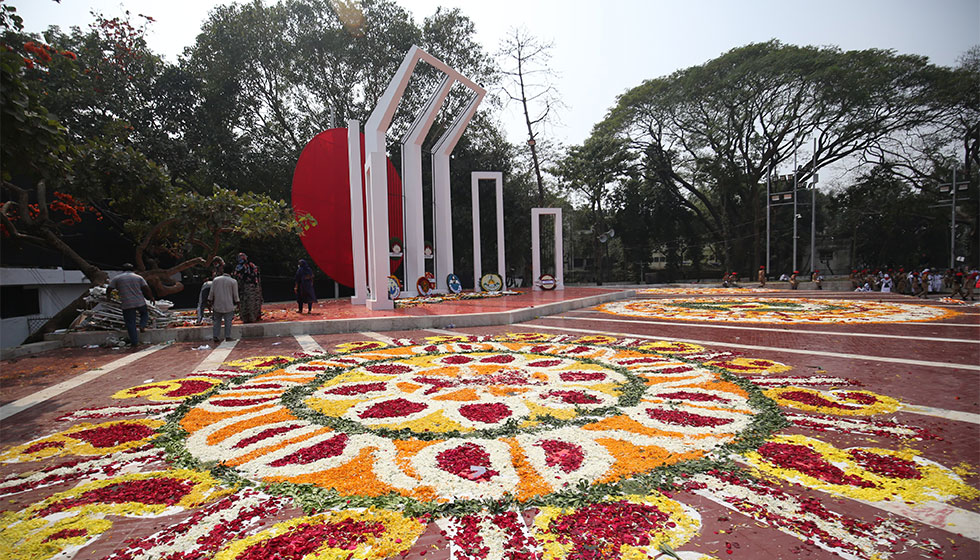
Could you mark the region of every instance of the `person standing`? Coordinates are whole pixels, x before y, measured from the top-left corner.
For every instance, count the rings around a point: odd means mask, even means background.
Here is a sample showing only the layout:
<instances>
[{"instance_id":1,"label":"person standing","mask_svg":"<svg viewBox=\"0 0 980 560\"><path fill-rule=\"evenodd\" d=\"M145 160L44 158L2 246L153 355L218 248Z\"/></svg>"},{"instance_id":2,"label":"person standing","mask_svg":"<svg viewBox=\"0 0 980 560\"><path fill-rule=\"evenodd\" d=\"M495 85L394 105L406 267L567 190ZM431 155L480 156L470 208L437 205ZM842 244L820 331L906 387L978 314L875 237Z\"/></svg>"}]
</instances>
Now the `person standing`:
<instances>
[{"instance_id":1,"label":"person standing","mask_svg":"<svg viewBox=\"0 0 980 560\"><path fill-rule=\"evenodd\" d=\"M927 298L927 289L922 279L918 273L913 273L912 282L912 289L914 297Z\"/></svg>"},{"instance_id":2,"label":"person standing","mask_svg":"<svg viewBox=\"0 0 980 560\"><path fill-rule=\"evenodd\" d=\"M895 291L900 294L907 295L908 291L908 280L907 276L904 271L900 270L896 277Z\"/></svg>"},{"instance_id":3,"label":"person standing","mask_svg":"<svg viewBox=\"0 0 980 560\"><path fill-rule=\"evenodd\" d=\"M974 291L980 281L978 281L978 277L980 277L980 273L976 269L972 269L967 273L965 282L964 293L964 300L968 299L972 301L974 300Z\"/></svg>"},{"instance_id":4,"label":"person standing","mask_svg":"<svg viewBox=\"0 0 980 560\"><path fill-rule=\"evenodd\" d=\"M213 341L216 345L222 341L220 337L222 321L224 323L224 340L231 340L231 329L236 307L239 303L239 289L237 281L229 275L232 269L231 265L226 265L224 273L213 280L208 297L212 308L212 325Z\"/></svg>"},{"instance_id":5,"label":"person standing","mask_svg":"<svg viewBox=\"0 0 980 560\"><path fill-rule=\"evenodd\" d=\"M258 322L261 317L262 297L260 272L259 267L250 261L244 252L239 252L238 259L233 275L238 282L242 300L240 315L242 322L247 323Z\"/></svg>"},{"instance_id":6,"label":"person standing","mask_svg":"<svg viewBox=\"0 0 980 560\"><path fill-rule=\"evenodd\" d=\"M881 284L881 292L888 293L892 291L892 280L889 274L886 273L883 278Z\"/></svg>"},{"instance_id":7,"label":"person standing","mask_svg":"<svg viewBox=\"0 0 980 560\"><path fill-rule=\"evenodd\" d=\"M207 281L203 284L199 293L199 299L195 324L200 325L203 321L205 311L210 308L209 299L209 294L213 279L221 275L225 266L225 261L219 256L215 255L209 262L208 269L209 273Z\"/></svg>"},{"instance_id":8,"label":"person standing","mask_svg":"<svg viewBox=\"0 0 980 560\"><path fill-rule=\"evenodd\" d=\"M811 275L811 281L815 283L816 289L822 290L822 286L823 276L819 272L819 270L814 270Z\"/></svg>"},{"instance_id":9,"label":"person standing","mask_svg":"<svg viewBox=\"0 0 980 560\"><path fill-rule=\"evenodd\" d=\"M952 292L949 298L955 298L958 294L965 302L966 296L963 290L964 279L962 271L957 271L954 275L952 282Z\"/></svg>"},{"instance_id":10,"label":"person standing","mask_svg":"<svg viewBox=\"0 0 980 560\"><path fill-rule=\"evenodd\" d=\"M313 283L314 277L313 270L304 259L300 259L295 277L294 293L296 294L298 309L298 313L302 314L303 303L307 304L309 314L312 314L312 306L316 301L316 296Z\"/></svg>"},{"instance_id":11,"label":"person standing","mask_svg":"<svg viewBox=\"0 0 980 560\"><path fill-rule=\"evenodd\" d=\"M760 266L758 273L758 281L760 285L759 287L764 288L766 284L766 272L764 266Z\"/></svg>"},{"instance_id":12,"label":"person standing","mask_svg":"<svg viewBox=\"0 0 980 560\"><path fill-rule=\"evenodd\" d=\"M134 272L134 265L127 263L122 266L124 272L116 276L110 281L106 293L107 298L114 291L119 292L123 317L130 340L130 346L135 348L139 343L139 333L145 330L149 319L146 300L154 301L149 287L144 278ZM139 325L137 330L137 315L139 319Z\"/></svg>"},{"instance_id":13,"label":"person standing","mask_svg":"<svg viewBox=\"0 0 980 560\"><path fill-rule=\"evenodd\" d=\"M195 324L200 325L203 321L205 309L209 304L209 295L212 283L210 279L203 284L199 293L199 299L197 308L197 312Z\"/></svg>"}]
</instances>

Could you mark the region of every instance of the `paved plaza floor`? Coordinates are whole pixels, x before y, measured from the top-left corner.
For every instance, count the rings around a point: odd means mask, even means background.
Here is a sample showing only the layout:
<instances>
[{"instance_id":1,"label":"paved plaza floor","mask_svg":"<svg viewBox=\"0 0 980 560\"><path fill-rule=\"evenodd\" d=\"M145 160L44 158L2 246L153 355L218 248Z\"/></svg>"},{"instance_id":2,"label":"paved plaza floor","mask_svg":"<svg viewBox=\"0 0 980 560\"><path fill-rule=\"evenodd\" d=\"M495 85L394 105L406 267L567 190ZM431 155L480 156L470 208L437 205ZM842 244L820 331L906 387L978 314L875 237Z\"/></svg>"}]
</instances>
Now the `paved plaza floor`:
<instances>
[{"instance_id":1,"label":"paved plaza floor","mask_svg":"<svg viewBox=\"0 0 980 560\"><path fill-rule=\"evenodd\" d=\"M161 334L136 350L68 347L0 362L0 558L292 558L567 558L571 559L656 558L979 558L980 548L980 306L875 293L726 291L674 288L631 291L625 299L604 296L615 289L574 293L566 300L601 295L602 304L575 308L554 295L465 303L433 304L383 316L440 318L415 329L331 332L317 321L372 317L339 304L302 319L308 326L249 333L218 345ZM452 316L505 313L517 323L495 324ZM296 322L276 309L276 323ZM375 323L399 329L407 323Z\"/></svg>"}]
</instances>

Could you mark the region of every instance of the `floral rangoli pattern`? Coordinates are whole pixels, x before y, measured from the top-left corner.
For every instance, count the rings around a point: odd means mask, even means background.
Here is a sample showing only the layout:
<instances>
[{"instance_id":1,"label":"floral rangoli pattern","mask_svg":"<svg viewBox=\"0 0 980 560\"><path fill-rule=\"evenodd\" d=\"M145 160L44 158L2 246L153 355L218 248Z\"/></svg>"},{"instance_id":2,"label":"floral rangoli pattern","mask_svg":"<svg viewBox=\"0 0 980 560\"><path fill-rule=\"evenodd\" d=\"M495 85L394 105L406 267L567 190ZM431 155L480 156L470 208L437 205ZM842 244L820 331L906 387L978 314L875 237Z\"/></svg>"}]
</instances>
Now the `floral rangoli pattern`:
<instances>
[{"instance_id":1,"label":"floral rangoli pattern","mask_svg":"<svg viewBox=\"0 0 980 560\"><path fill-rule=\"evenodd\" d=\"M904 508L949 511L948 503L980 496L960 475L966 471L929 459L909 445L942 437L889 416L905 404L840 376L794 374L787 364L681 342L617 337L516 333L497 336L438 335L420 341L348 342L332 347L332 353L263 356L224 362L219 369L135 386L112 393L113 405L68 411L57 419L70 427L2 450L0 462L20 469L0 477L0 497L16 499L42 489L42 499L0 512L0 558L68 559L110 534L126 519L160 518L159 531L117 542L106 560L269 560L421 558L443 541L450 560L595 560L656 558L711 559L739 553L734 538L703 552L692 544L706 522L692 498L715 503L843 558L884 559L911 549L937 556L941 543L918 538L914 524L897 517L857 518L788 488L812 488L836 497ZM835 445L811 436L823 433L878 438L879 445Z\"/></svg>"},{"instance_id":2,"label":"floral rangoli pattern","mask_svg":"<svg viewBox=\"0 0 980 560\"><path fill-rule=\"evenodd\" d=\"M747 390L710 368L672 356L634 349L574 343L550 343L489 340L383 348L293 364L227 386L189 409L178 424L186 433L186 450L201 462L220 461L254 481L317 485L345 496L398 494L421 501L501 498L509 494L521 501L543 496L580 481L603 483L621 481L661 466L700 458L738 440L738 434L752 425L760 411Z\"/></svg>"},{"instance_id":3,"label":"floral rangoli pattern","mask_svg":"<svg viewBox=\"0 0 980 560\"><path fill-rule=\"evenodd\" d=\"M601 305L598 310L611 314L649 318L694 321L754 323L797 323L810 324L833 323L882 323L928 321L936 321L959 315L957 311L927 305L839 299L785 298L692 297L687 298L643 299L620 301Z\"/></svg>"}]
</instances>

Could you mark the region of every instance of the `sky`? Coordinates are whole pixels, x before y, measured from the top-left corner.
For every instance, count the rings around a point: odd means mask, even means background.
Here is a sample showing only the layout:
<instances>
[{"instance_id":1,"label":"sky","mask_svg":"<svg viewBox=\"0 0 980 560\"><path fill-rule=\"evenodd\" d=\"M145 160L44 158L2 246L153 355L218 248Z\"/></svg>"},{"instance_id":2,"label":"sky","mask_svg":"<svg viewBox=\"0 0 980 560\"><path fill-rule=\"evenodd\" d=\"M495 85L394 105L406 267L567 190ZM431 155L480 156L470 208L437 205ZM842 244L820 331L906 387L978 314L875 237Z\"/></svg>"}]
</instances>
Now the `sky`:
<instances>
[{"instance_id":1,"label":"sky","mask_svg":"<svg viewBox=\"0 0 980 560\"><path fill-rule=\"evenodd\" d=\"M502 39L515 28L522 27L541 40L553 42L551 68L558 76L555 84L565 106L559 113L560 122L544 132L562 144L580 144L615 102L618 95L648 79L666 76L677 70L698 65L742 45L774 39L797 45L837 46L845 50L876 48L927 56L935 64L952 67L966 50L980 43L980 0L823 0L806 2L787 0L397 0L419 23L439 6L457 7L474 22L478 40L490 52L496 52ZM92 20L91 9L113 18L128 9L133 14L144 13L155 18L148 35L149 46L172 62L193 42L209 10L232 0L65 0L3 0L17 7L29 31L41 31L50 25L86 27ZM511 142L523 142L526 135L516 106L511 106L500 116Z\"/></svg>"}]
</instances>

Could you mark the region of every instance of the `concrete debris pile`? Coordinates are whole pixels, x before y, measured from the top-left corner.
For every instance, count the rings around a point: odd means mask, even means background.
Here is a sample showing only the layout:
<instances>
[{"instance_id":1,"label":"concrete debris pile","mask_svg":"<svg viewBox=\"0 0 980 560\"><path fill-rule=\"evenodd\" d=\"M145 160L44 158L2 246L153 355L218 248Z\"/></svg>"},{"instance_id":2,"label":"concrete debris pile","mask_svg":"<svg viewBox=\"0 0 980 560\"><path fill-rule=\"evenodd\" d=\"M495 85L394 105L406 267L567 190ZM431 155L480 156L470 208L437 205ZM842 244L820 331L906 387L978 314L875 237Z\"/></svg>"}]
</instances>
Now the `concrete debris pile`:
<instances>
[{"instance_id":1,"label":"concrete debris pile","mask_svg":"<svg viewBox=\"0 0 980 560\"><path fill-rule=\"evenodd\" d=\"M111 298L106 298L106 289L103 285L89 289L89 295L84 298L90 309L80 310L80 314L68 329L69 331L86 330L125 330L125 324L118 296ZM170 309L174 304L167 300L158 300L154 303L146 301L149 318L148 328L166 328L181 320Z\"/></svg>"}]
</instances>

